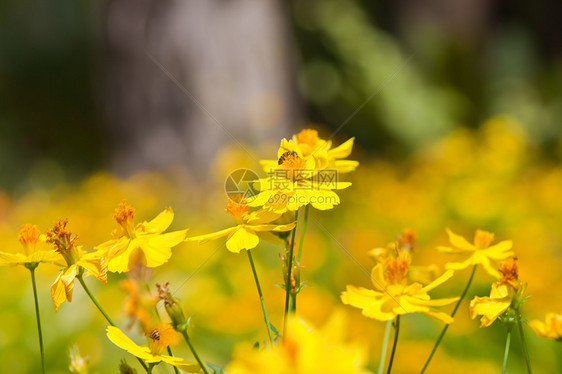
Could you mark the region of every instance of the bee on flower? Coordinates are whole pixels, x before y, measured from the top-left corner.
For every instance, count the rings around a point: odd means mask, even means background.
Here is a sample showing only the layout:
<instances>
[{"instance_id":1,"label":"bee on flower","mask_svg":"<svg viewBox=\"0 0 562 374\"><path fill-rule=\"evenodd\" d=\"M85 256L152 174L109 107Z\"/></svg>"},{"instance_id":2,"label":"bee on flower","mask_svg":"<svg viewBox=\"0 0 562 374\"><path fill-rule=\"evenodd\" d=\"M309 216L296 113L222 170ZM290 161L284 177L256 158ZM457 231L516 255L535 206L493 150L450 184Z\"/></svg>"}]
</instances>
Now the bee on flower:
<instances>
[{"instance_id":1,"label":"bee on flower","mask_svg":"<svg viewBox=\"0 0 562 374\"><path fill-rule=\"evenodd\" d=\"M171 325L160 321L147 336L148 344L144 345L139 345L134 342L118 328L114 326L108 326L106 330L107 336L111 342L126 351L143 360L151 366L163 362L169 364L189 373L201 373L201 367L195 362L187 361L179 357L174 357L161 352L169 346L173 346L178 344L180 339L177 333Z\"/></svg>"},{"instance_id":2,"label":"bee on flower","mask_svg":"<svg viewBox=\"0 0 562 374\"><path fill-rule=\"evenodd\" d=\"M256 207L260 206L279 214L288 211L295 211L299 208L310 204L315 208L321 210L331 209L340 202L339 197L334 191L349 187L351 183L338 181L338 168L328 168L328 161L323 162L312 154L305 155L299 145L292 140L283 139L278 150L278 160L274 162L266 161L261 164L267 166L268 177L261 179L255 183L255 187L261 192L249 202L249 206Z\"/></svg>"}]
</instances>

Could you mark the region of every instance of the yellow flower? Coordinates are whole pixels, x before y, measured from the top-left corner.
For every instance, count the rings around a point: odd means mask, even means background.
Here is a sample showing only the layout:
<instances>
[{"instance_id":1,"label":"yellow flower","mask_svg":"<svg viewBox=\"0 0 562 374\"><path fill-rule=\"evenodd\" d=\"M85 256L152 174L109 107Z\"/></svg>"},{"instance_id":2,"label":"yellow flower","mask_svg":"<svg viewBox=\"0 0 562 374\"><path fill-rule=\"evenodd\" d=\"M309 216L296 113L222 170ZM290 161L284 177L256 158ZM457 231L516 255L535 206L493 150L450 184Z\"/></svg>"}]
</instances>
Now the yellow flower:
<instances>
[{"instance_id":1,"label":"yellow flower","mask_svg":"<svg viewBox=\"0 0 562 374\"><path fill-rule=\"evenodd\" d=\"M109 272L126 272L139 263L148 267L157 267L168 261L171 256L171 248L182 242L187 234L188 229L166 233L162 233L170 226L174 216L172 209L168 207L150 222L144 222L135 226L134 221L134 209L123 201L115 211L114 218L119 226L112 235L113 239L103 243L95 248L99 253L107 258Z\"/></svg>"},{"instance_id":2,"label":"yellow flower","mask_svg":"<svg viewBox=\"0 0 562 374\"><path fill-rule=\"evenodd\" d=\"M334 169L328 169L324 166L320 167L315 157L305 158L299 146L290 140L283 139L279 148L277 165L271 165L268 171L269 176L256 182L255 187L261 192L248 204L253 207L262 206L279 214L288 211L294 211L303 206L310 204L315 208L321 210L331 209L340 202L339 197L333 190L339 190L349 187L351 183L338 181L338 171Z\"/></svg>"},{"instance_id":3,"label":"yellow flower","mask_svg":"<svg viewBox=\"0 0 562 374\"><path fill-rule=\"evenodd\" d=\"M475 297L470 303L470 315L473 320L477 315L482 315L480 327L488 327L513 304L519 304L515 301L521 300L521 295L524 290L518 278L517 265L517 258L505 260L499 267L499 271L502 275L501 279L497 282L493 283L489 297ZM519 309L519 305L515 305L515 309Z\"/></svg>"},{"instance_id":4,"label":"yellow flower","mask_svg":"<svg viewBox=\"0 0 562 374\"><path fill-rule=\"evenodd\" d=\"M342 343L345 329L344 321L341 314L334 314L321 332L317 332L301 318L293 316L288 320L287 335L275 347L263 347L257 350L247 343L241 344L235 347L232 360L227 366L225 371L230 374L366 374L371 373L364 368L366 361L366 352L357 346Z\"/></svg>"},{"instance_id":5,"label":"yellow flower","mask_svg":"<svg viewBox=\"0 0 562 374\"><path fill-rule=\"evenodd\" d=\"M104 259L96 253L87 253L83 251L81 246L76 246L75 243L78 237L72 235L72 233L66 229L67 224L67 220L59 220L50 231L47 232L46 237L47 243L53 244L56 250L64 259L66 263L66 267L60 272L56 280L51 286L51 294L56 311L65 300L72 301L72 297L75 277L82 271L81 268L87 269L89 275L95 275L103 284L107 283L107 274Z\"/></svg>"},{"instance_id":6,"label":"yellow flower","mask_svg":"<svg viewBox=\"0 0 562 374\"><path fill-rule=\"evenodd\" d=\"M500 278L500 274L493 264L497 261L504 260L509 257L514 256L514 254L511 250L513 244L511 240L506 240L492 246L490 245L494 238L494 234L481 230L477 230L475 234L474 244L469 243L466 239L459 235L455 234L449 229L447 230L450 242L453 247L447 247L443 246L437 247L441 252L460 255L459 261L451 262L446 265L446 269L459 270L464 269L472 265L481 264L487 272L496 278Z\"/></svg>"},{"instance_id":7,"label":"yellow flower","mask_svg":"<svg viewBox=\"0 0 562 374\"><path fill-rule=\"evenodd\" d=\"M269 211L261 210L250 212L249 207L245 200L235 197L240 203L229 198L225 209L235 220L236 226L231 227L214 233L187 238L186 241L197 241L201 243L227 236L226 246L228 250L234 253L238 253L244 249L248 250L254 248L258 245L260 238L266 239L277 243L280 240L270 232L282 232L291 230L295 227L296 221L289 224L272 224L272 222L282 215Z\"/></svg>"},{"instance_id":8,"label":"yellow flower","mask_svg":"<svg viewBox=\"0 0 562 374\"><path fill-rule=\"evenodd\" d=\"M340 173L346 173L355 170L359 163L352 160L345 160L351 153L353 147L354 137L348 140L336 148L332 148L332 141L319 138L317 130L311 129L304 129L298 134L293 135L292 139L292 143L296 145L301 150L302 156L305 160L313 156L317 168L328 168L335 169ZM259 162L267 173L277 165L277 160L263 160ZM295 150L287 146L282 153L293 150Z\"/></svg>"},{"instance_id":9,"label":"yellow flower","mask_svg":"<svg viewBox=\"0 0 562 374\"><path fill-rule=\"evenodd\" d=\"M362 309L362 315L382 321L390 320L399 315L414 313L423 313L449 324L453 322L453 318L448 314L435 310L432 306L444 306L457 301L459 297L431 300L428 292L448 280L453 275L453 271L449 270L429 284L424 287L418 282L409 283L407 276L409 269L410 257L406 252L400 251L394 256L389 256L373 268L371 278L375 290L348 285L346 291L342 292L341 297L343 303Z\"/></svg>"},{"instance_id":10,"label":"yellow flower","mask_svg":"<svg viewBox=\"0 0 562 374\"><path fill-rule=\"evenodd\" d=\"M562 342L562 313L554 314L556 313L548 313L545 318L545 322L537 320L533 320L529 322L529 326L540 336L546 338L556 340Z\"/></svg>"},{"instance_id":11,"label":"yellow flower","mask_svg":"<svg viewBox=\"0 0 562 374\"><path fill-rule=\"evenodd\" d=\"M37 226L28 224L24 224L18 233L18 239L23 246L24 252L22 253L14 253L0 252L0 266L34 264L44 262L53 262L62 260L61 256L54 250L35 249L40 240L40 232Z\"/></svg>"},{"instance_id":12,"label":"yellow flower","mask_svg":"<svg viewBox=\"0 0 562 374\"><path fill-rule=\"evenodd\" d=\"M172 327L168 324L160 322L148 337L149 345L144 345L140 346L135 343L118 328L113 326L108 326L106 330L107 336L112 343L150 364L164 362L177 367L183 371L191 373L201 373L200 366L195 362L186 361L182 358L169 356L161 353L168 346L177 344L179 341L177 334Z\"/></svg>"},{"instance_id":13,"label":"yellow flower","mask_svg":"<svg viewBox=\"0 0 562 374\"><path fill-rule=\"evenodd\" d=\"M134 279L127 279L120 282L121 288L129 294L126 296L123 309L126 316L127 316L131 319L130 326L137 320L145 333L152 325L151 315L148 311L153 311L156 306L157 298L151 295L150 292L141 293L141 287L138 281Z\"/></svg>"}]
</instances>

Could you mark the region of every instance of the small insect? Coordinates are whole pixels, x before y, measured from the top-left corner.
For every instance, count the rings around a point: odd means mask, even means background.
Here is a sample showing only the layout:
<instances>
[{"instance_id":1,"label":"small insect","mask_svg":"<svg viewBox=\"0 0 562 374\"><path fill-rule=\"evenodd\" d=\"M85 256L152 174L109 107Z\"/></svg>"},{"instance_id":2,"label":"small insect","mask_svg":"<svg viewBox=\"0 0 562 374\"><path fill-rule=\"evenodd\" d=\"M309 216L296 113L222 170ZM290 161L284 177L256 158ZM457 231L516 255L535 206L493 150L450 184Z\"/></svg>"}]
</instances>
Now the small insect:
<instances>
[{"instance_id":1,"label":"small insect","mask_svg":"<svg viewBox=\"0 0 562 374\"><path fill-rule=\"evenodd\" d=\"M278 165L280 165L284 162L287 157L292 156L298 156L297 152L291 151L287 151L281 155L278 161Z\"/></svg>"},{"instance_id":2,"label":"small insect","mask_svg":"<svg viewBox=\"0 0 562 374\"><path fill-rule=\"evenodd\" d=\"M149 336L152 340L160 340L160 335L158 329L154 329L154 331L153 329Z\"/></svg>"}]
</instances>

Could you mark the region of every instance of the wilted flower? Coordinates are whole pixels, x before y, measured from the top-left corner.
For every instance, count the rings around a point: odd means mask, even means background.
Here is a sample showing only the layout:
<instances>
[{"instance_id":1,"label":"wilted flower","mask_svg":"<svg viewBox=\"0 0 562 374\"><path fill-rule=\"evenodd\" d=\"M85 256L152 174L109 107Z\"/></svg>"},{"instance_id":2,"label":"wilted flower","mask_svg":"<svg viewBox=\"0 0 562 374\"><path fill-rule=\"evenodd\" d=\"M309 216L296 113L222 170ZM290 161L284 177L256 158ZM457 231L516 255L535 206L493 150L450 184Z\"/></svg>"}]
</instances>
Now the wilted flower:
<instances>
[{"instance_id":1,"label":"wilted flower","mask_svg":"<svg viewBox=\"0 0 562 374\"><path fill-rule=\"evenodd\" d=\"M71 303L75 277L81 274L82 268L87 269L87 275L95 275L103 284L107 283L107 274L104 259L96 253L87 253L83 251L81 246L75 246L78 237L66 229L67 224L67 220L59 220L46 235L46 239L47 243L53 244L56 250L66 262L66 266L61 272L51 287L51 294L56 311L63 302L67 300Z\"/></svg>"}]
</instances>

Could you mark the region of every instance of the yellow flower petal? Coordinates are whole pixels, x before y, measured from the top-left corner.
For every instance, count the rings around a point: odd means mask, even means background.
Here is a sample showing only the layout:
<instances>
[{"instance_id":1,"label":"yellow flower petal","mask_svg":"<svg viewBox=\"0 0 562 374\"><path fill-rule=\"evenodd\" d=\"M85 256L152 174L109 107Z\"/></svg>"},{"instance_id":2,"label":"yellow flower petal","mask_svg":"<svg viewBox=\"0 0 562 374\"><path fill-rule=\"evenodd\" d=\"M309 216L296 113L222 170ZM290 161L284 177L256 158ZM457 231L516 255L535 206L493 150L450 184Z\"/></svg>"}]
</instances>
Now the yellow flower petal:
<instances>
[{"instance_id":1,"label":"yellow flower petal","mask_svg":"<svg viewBox=\"0 0 562 374\"><path fill-rule=\"evenodd\" d=\"M155 357L150 353L150 349L146 346L140 346L135 343L128 337L118 328L114 326L108 326L106 330L108 339L119 347L123 349L137 357L147 360L147 361Z\"/></svg>"},{"instance_id":2,"label":"yellow flower petal","mask_svg":"<svg viewBox=\"0 0 562 374\"><path fill-rule=\"evenodd\" d=\"M16 265L19 264L24 263L26 259L26 256L20 253L12 253L0 252L0 266Z\"/></svg>"},{"instance_id":3,"label":"yellow flower petal","mask_svg":"<svg viewBox=\"0 0 562 374\"><path fill-rule=\"evenodd\" d=\"M246 250L254 248L259 244L259 238L257 234L251 230L246 230L243 226L239 226L237 230L230 234L226 244L228 250L235 253L239 253L242 249L246 249Z\"/></svg>"},{"instance_id":4,"label":"yellow flower petal","mask_svg":"<svg viewBox=\"0 0 562 374\"><path fill-rule=\"evenodd\" d=\"M152 220L148 222L144 222L141 227L144 226L143 233L150 234L157 234L161 233L167 229L173 221L174 215L173 211L171 207L168 207Z\"/></svg>"},{"instance_id":5,"label":"yellow flower petal","mask_svg":"<svg viewBox=\"0 0 562 374\"><path fill-rule=\"evenodd\" d=\"M330 156L331 157L337 159L345 158L349 156L351 154L354 142L355 137L353 137L348 140L337 147L329 150L328 152Z\"/></svg>"},{"instance_id":6,"label":"yellow flower petal","mask_svg":"<svg viewBox=\"0 0 562 374\"><path fill-rule=\"evenodd\" d=\"M463 237L454 233L448 228L446 228L447 233L449 237L450 243L454 246L460 249L468 251L473 251L476 249L474 245L470 243Z\"/></svg>"},{"instance_id":7,"label":"yellow flower petal","mask_svg":"<svg viewBox=\"0 0 562 374\"><path fill-rule=\"evenodd\" d=\"M424 287L423 286L422 291L427 292L433 289L442 284L452 277L454 275L454 271L452 270L447 270L445 273L440 276Z\"/></svg>"},{"instance_id":8,"label":"yellow flower petal","mask_svg":"<svg viewBox=\"0 0 562 374\"><path fill-rule=\"evenodd\" d=\"M198 236L192 237L188 237L184 240L186 241L198 241L200 244L226 236L231 233L237 230L238 226L228 228L217 232Z\"/></svg>"}]
</instances>

